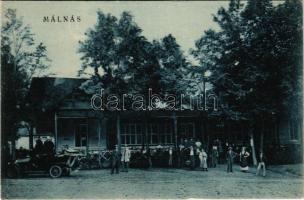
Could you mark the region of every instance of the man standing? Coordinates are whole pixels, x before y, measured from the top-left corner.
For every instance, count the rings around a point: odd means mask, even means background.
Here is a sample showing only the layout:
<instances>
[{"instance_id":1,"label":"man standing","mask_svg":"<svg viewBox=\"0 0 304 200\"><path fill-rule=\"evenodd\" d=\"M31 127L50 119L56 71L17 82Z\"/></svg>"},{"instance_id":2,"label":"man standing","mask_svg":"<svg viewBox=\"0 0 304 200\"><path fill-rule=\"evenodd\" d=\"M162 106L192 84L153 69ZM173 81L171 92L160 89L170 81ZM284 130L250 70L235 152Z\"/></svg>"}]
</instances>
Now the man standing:
<instances>
[{"instance_id":1,"label":"man standing","mask_svg":"<svg viewBox=\"0 0 304 200\"><path fill-rule=\"evenodd\" d=\"M54 149L55 145L54 144L51 140L51 139L48 138L44 143L44 150L47 155L52 156L54 153Z\"/></svg>"},{"instance_id":2,"label":"man standing","mask_svg":"<svg viewBox=\"0 0 304 200\"><path fill-rule=\"evenodd\" d=\"M173 150L171 146L169 149L169 162L168 163L169 167L172 167L173 165Z\"/></svg>"},{"instance_id":3,"label":"man standing","mask_svg":"<svg viewBox=\"0 0 304 200\"><path fill-rule=\"evenodd\" d=\"M218 164L222 164L223 162L223 149L221 140L217 138L216 140L216 144L218 152Z\"/></svg>"},{"instance_id":4,"label":"man standing","mask_svg":"<svg viewBox=\"0 0 304 200\"><path fill-rule=\"evenodd\" d=\"M236 154L232 151L232 147L229 147L228 150L226 157L227 163L227 173L231 172L232 174L233 170L233 161Z\"/></svg>"},{"instance_id":5,"label":"man standing","mask_svg":"<svg viewBox=\"0 0 304 200\"><path fill-rule=\"evenodd\" d=\"M212 146L211 159L211 167L215 168L218 161L218 153L217 146L215 145Z\"/></svg>"},{"instance_id":6,"label":"man standing","mask_svg":"<svg viewBox=\"0 0 304 200\"><path fill-rule=\"evenodd\" d=\"M190 146L190 157L191 165L191 169L194 170L195 166L195 155L193 146Z\"/></svg>"},{"instance_id":7,"label":"man standing","mask_svg":"<svg viewBox=\"0 0 304 200\"><path fill-rule=\"evenodd\" d=\"M261 174L260 173L261 167L263 171L263 172L262 174L264 178L266 175L266 168L265 161L265 157L262 151L259 156L259 160L256 174L257 175Z\"/></svg>"},{"instance_id":8,"label":"man standing","mask_svg":"<svg viewBox=\"0 0 304 200\"><path fill-rule=\"evenodd\" d=\"M184 165L184 151L183 151L185 147L183 144L180 144L178 150L177 154L178 152L178 165L181 169Z\"/></svg>"},{"instance_id":9,"label":"man standing","mask_svg":"<svg viewBox=\"0 0 304 200\"><path fill-rule=\"evenodd\" d=\"M148 147L146 147L143 151L143 156L144 154L148 162L149 169L153 168L152 167L152 159L151 155L152 157L151 153L151 149Z\"/></svg>"},{"instance_id":10,"label":"man standing","mask_svg":"<svg viewBox=\"0 0 304 200\"><path fill-rule=\"evenodd\" d=\"M117 147L116 146L115 150L112 151L111 158L111 174L115 173L114 172L114 170L116 170L116 174L120 173L119 172L120 159L118 158L120 157L119 154Z\"/></svg>"},{"instance_id":11,"label":"man standing","mask_svg":"<svg viewBox=\"0 0 304 200\"><path fill-rule=\"evenodd\" d=\"M131 152L128 146L126 145L124 149L122 154L121 161L123 165L123 170L124 172L128 172L129 162L130 162Z\"/></svg>"},{"instance_id":12,"label":"man standing","mask_svg":"<svg viewBox=\"0 0 304 200\"><path fill-rule=\"evenodd\" d=\"M43 154L44 147L43 143L40 138L40 136L36 141L36 143L34 149L34 154L37 155Z\"/></svg>"}]
</instances>

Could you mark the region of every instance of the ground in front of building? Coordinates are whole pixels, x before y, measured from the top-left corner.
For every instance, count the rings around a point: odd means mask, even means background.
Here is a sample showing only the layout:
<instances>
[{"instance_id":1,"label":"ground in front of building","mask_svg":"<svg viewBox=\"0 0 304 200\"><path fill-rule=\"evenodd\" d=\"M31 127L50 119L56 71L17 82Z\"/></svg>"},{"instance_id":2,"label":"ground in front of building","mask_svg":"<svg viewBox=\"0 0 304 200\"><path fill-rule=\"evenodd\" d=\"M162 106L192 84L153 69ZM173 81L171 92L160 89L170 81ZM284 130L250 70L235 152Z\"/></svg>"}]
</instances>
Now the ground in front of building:
<instances>
[{"instance_id":1,"label":"ground in front of building","mask_svg":"<svg viewBox=\"0 0 304 200\"><path fill-rule=\"evenodd\" d=\"M211 168L208 172L198 171L192 171L181 169L152 169L148 170L138 169L130 169L128 173L124 172L111 175L109 169L99 170L82 170L73 172L71 176L54 179L44 176L35 177L31 176L26 178L16 179L6 179L2 180L2 198L24 198L28 199L33 198L63 198L67 199L72 198L164 198L247 198L299 198L303 197L303 177L290 173L282 173L276 167L276 170L267 170L267 177L256 176L253 168L247 173L240 172L239 167L234 165L234 173L225 173L226 165L221 165L216 168Z\"/></svg>"}]
</instances>

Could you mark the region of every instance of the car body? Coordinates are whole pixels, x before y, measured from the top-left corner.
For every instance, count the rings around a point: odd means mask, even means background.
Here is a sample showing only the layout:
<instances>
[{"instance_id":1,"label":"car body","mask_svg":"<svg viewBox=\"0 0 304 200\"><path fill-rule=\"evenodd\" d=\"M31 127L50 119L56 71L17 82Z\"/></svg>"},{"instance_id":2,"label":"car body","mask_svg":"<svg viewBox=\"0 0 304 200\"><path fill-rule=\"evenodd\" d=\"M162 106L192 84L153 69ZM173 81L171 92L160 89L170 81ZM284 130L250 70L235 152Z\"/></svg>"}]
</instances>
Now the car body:
<instances>
[{"instance_id":1,"label":"car body","mask_svg":"<svg viewBox=\"0 0 304 200\"><path fill-rule=\"evenodd\" d=\"M57 178L64 175L68 176L74 168L75 162L77 158L70 155L51 155L39 154L33 156L15 160L15 161L8 163L7 177L12 178L19 177L21 176L31 174L48 174L53 178Z\"/></svg>"}]
</instances>

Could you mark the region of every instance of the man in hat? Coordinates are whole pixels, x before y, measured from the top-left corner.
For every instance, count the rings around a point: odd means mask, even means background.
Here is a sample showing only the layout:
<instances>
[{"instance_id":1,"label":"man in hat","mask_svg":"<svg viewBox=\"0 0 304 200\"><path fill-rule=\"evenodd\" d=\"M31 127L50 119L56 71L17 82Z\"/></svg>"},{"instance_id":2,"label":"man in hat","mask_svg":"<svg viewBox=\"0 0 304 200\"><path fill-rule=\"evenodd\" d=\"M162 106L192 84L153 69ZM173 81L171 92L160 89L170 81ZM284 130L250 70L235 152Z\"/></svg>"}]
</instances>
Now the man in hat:
<instances>
[{"instance_id":1,"label":"man in hat","mask_svg":"<svg viewBox=\"0 0 304 200\"><path fill-rule=\"evenodd\" d=\"M114 172L114 170L116 170L116 174L120 173L119 172L120 161L119 157L120 157L117 146L112 152L111 157L111 174L115 173Z\"/></svg>"},{"instance_id":2,"label":"man in hat","mask_svg":"<svg viewBox=\"0 0 304 200\"><path fill-rule=\"evenodd\" d=\"M227 165L227 173L231 172L232 174L233 170L233 164L234 158L236 155L235 151L234 153L231 146L229 146L228 151L226 155Z\"/></svg>"},{"instance_id":3,"label":"man in hat","mask_svg":"<svg viewBox=\"0 0 304 200\"><path fill-rule=\"evenodd\" d=\"M218 161L218 150L216 145L214 145L212 146L211 155L211 167L215 168Z\"/></svg>"},{"instance_id":4,"label":"man in hat","mask_svg":"<svg viewBox=\"0 0 304 200\"><path fill-rule=\"evenodd\" d=\"M33 152L34 150L34 154L37 155L43 154L44 146L42 140L41 141L40 136L36 141L36 142Z\"/></svg>"},{"instance_id":5,"label":"man in hat","mask_svg":"<svg viewBox=\"0 0 304 200\"><path fill-rule=\"evenodd\" d=\"M48 138L44 143L44 151L47 155L52 156L54 153L54 148L55 146L51 139Z\"/></svg>"}]
</instances>

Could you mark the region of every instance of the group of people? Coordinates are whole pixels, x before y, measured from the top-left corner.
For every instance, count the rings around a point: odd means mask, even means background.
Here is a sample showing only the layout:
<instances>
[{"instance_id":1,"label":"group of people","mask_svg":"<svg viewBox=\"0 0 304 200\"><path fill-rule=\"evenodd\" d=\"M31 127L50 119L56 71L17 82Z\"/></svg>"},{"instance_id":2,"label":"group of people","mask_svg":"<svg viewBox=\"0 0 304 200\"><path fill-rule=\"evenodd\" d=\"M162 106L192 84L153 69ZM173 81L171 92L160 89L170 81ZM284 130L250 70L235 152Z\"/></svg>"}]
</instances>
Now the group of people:
<instances>
[{"instance_id":1,"label":"group of people","mask_svg":"<svg viewBox=\"0 0 304 200\"><path fill-rule=\"evenodd\" d=\"M179 153L180 166L184 166L185 158L187 159L188 156L190 156L190 168L194 170L196 166L199 166L202 170L203 171L208 171L208 166L214 168L219 162L219 152L220 146L219 148L218 143L214 142L210 150L208 152L208 148L203 146L202 142L198 141L200 140L194 141L193 137L190 140L186 139L182 140L180 144L178 149ZM196 163L197 160L200 163ZM209 157L208 155L209 152Z\"/></svg>"},{"instance_id":2,"label":"group of people","mask_svg":"<svg viewBox=\"0 0 304 200\"><path fill-rule=\"evenodd\" d=\"M121 153L120 151L119 153L118 148L112 151L111 158L111 174L114 174L114 170L117 174L119 173L119 169L122 164L122 171L124 172L128 172L129 164L131 156L131 151L127 145L125 145L122 149Z\"/></svg>"},{"instance_id":3,"label":"group of people","mask_svg":"<svg viewBox=\"0 0 304 200\"><path fill-rule=\"evenodd\" d=\"M248 172L249 170L249 161L248 161L250 154L246 149L246 147L242 147L242 149L239 155L240 160L240 170L243 172ZM265 162L266 160L263 152L261 151L259 154L257 161L258 161L258 165L256 173L256 175L259 175L261 172L262 169L262 176L265 177L266 175L266 166ZM232 147L229 147L229 149L227 153L227 172L233 172L233 163L234 159L237 155L234 151L233 153Z\"/></svg>"},{"instance_id":4,"label":"group of people","mask_svg":"<svg viewBox=\"0 0 304 200\"><path fill-rule=\"evenodd\" d=\"M177 166L181 167L184 166L189 166L193 171L197 166L203 171L208 171L208 167L215 168L219 162L222 154L225 153L225 158L227 165L227 173L233 173L233 165L235 161L239 158L240 170L243 172L249 172L249 162L250 154L246 147L242 147L240 153L236 153L233 149L233 145L226 144L227 148L224 150L219 147L219 141L215 140L212 145L209 151L205 151L209 149L204 147L200 141L196 141L196 142L192 139L189 140L185 139L177 148L171 147L165 149L168 155L167 166L172 167L175 160L177 156ZM119 167L122 166L122 171L128 172L129 164L131 156L131 151L129 147L125 144L120 153L117 148L112 152L111 161L112 166L111 170L111 174L115 173L113 172L119 173ZM261 152L258 157L258 161L257 176L262 170L262 175L266 177L265 155ZM144 155L148 155L147 158L149 162L149 166L152 167L151 154L150 149L141 151ZM208 153L210 154L208 157Z\"/></svg>"},{"instance_id":5,"label":"group of people","mask_svg":"<svg viewBox=\"0 0 304 200\"><path fill-rule=\"evenodd\" d=\"M34 146L33 153L36 155L42 154L53 155L55 151L55 146L51 139L46 139L43 143L42 141L39 137L36 141L35 148Z\"/></svg>"}]
</instances>

